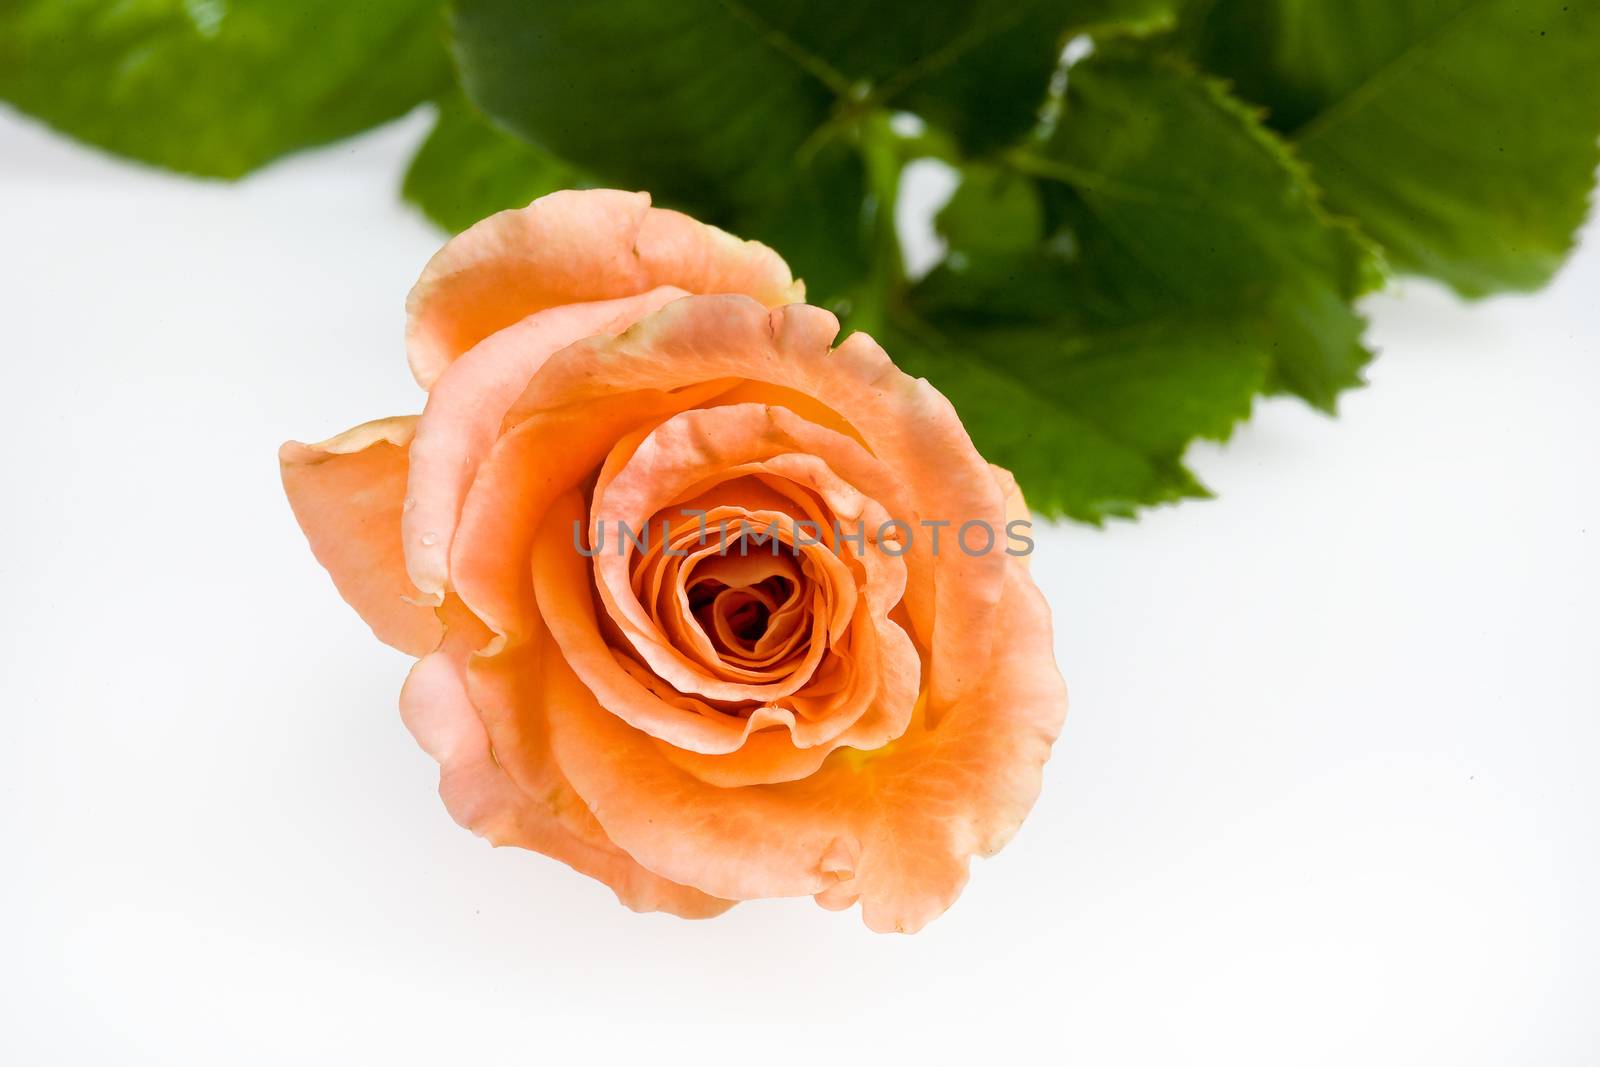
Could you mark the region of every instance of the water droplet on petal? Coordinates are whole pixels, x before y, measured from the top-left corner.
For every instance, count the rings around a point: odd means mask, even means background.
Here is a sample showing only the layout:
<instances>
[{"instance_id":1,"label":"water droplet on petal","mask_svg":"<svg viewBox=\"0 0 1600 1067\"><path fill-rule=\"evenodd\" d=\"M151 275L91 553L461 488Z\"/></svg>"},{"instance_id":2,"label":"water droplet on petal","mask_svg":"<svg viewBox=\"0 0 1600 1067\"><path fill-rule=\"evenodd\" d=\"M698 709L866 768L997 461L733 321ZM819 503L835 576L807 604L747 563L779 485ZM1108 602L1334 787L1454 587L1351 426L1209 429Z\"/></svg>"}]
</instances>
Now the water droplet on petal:
<instances>
[{"instance_id":1,"label":"water droplet on petal","mask_svg":"<svg viewBox=\"0 0 1600 1067\"><path fill-rule=\"evenodd\" d=\"M421 544L428 547L435 546L439 541L438 534L429 532L422 535L420 539Z\"/></svg>"},{"instance_id":2,"label":"water droplet on petal","mask_svg":"<svg viewBox=\"0 0 1600 1067\"><path fill-rule=\"evenodd\" d=\"M403 510L408 512L414 508L417 502L415 497L406 497L403 502Z\"/></svg>"}]
</instances>

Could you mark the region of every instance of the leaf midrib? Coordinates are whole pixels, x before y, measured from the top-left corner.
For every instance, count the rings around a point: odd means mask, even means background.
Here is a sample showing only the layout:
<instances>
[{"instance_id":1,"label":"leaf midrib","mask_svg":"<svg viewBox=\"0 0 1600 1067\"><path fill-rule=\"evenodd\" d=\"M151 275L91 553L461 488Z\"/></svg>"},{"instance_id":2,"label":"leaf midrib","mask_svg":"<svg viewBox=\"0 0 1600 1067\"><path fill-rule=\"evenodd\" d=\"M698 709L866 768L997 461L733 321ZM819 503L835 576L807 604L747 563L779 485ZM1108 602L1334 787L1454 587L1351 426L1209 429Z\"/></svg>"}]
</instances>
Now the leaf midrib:
<instances>
[{"instance_id":1,"label":"leaf midrib","mask_svg":"<svg viewBox=\"0 0 1600 1067\"><path fill-rule=\"evenodd\" d=\"M1019 23L1031 10L1030 2L1018 2L1004 16L984 21L876 85L871 85L866 100L881 106L917 83L952 66L964 55ZM716 0L727 12L753 30L774 50L821 83L839 98L847 99L855 96L863 79L852 77L786 33L773 26L739 0Z\"/></svg>"},{"instance_id":2,"label":"leaf midrib","mask_svg":"<svg viewBox=\"0 0 1600 1067\"><path fill-rule=\"evenodd\" d=\"M738 0L717 0L721 7L760 36L772 49L792 62L803 72L814 78L830 91L839 96L846 96L851 92L852 80L824 59L763 19Z\"/></svg>"},{"instance_id":3,"label":"leaf midrib","mask_svg":"<svg viewBox=\"0 0 1600 1067\"><path fill-rule=\"evenodd\" d=\"M1018 24L1031 12L1031 3L1018 1L1007 15L983 22L891 77L884 80L875 90L874 95L882 102L886 102L916 83L952 66L963 55Z\"/></svg>"}]
</instances>

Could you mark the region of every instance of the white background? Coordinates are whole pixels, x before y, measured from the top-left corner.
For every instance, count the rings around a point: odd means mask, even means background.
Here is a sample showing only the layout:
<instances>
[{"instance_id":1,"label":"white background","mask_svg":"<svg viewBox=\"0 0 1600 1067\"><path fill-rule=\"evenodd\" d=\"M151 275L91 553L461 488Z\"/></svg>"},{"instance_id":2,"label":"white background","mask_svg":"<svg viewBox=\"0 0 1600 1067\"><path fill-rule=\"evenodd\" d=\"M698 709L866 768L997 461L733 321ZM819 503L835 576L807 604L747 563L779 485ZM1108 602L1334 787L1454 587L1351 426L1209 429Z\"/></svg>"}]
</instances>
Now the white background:
<instances>
[{"instance_id":1,"label":"white background","mask_svg":"<svg viewBox=\"0 0 1600 1067\"><path fill-rule=\"evenodd\" d=\"M1594 1064L1600 1055L1600 624L1600 419L1600 251L1582 252L1543 295L1465 306L1417 282L1369 302L1381 358L1335 422L1290 401L1267 401L1227 446L1197 446L1191 459L1220 499L1155 512L1137 524L1045 531L1033 566L1055 609L1058 651L1074 701L1036 813L1001 857L980 863L956 908L916 937L878 936L803 899L746 904L710 923L628 913L606 889L538 855L490 848L452 823L434 795L436 769L399 723L394 700L409 661L373 640L310 557L278 487L276 445L421 407L401 355L402 298L440 236L397 201L398 176L425 118L282 163L235 187L181 180L101 157L0 113L0 341L5 349L0 577L6 595L0 708L0 1061L17 1064L558 1063L603 1057L711 1063L922 1061L926 1054L1000 1063L1021 1052L1086 1064Z\"/></svg>"}]
</instances>

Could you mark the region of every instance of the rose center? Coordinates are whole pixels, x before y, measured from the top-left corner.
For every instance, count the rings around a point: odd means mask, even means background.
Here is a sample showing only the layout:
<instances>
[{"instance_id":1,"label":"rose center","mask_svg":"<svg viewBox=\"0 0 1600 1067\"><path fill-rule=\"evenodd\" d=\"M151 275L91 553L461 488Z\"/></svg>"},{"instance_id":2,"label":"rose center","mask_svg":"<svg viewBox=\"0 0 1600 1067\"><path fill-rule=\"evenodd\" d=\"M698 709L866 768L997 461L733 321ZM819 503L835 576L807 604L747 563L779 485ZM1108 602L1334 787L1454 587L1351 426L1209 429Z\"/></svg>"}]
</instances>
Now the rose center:
<instances>
[{"instance_id":1,"label":"rose center","mask_svg":"<svg viewBox=\"0 0 1600 1067\"><path fill-rule=\"evenodd\" d=\"M765 633L770 611L761 601L742 593L729 597L730 605L724 608L729 630L746 642L753 642Z\"/></svg>"},{"instance_id":2,"label":"rose center","mask_svg":"<svg viewBox=\"0 0 1600 1067\"><path fill-rule=\"evenodd\" d=\"M791 601L795 592L795 584L783 575L772 575L750 585L732 586L716 579L706 578L695 582L688 591L691 610L703 629L724 652L749 654L767 633L774 614Z\"/></svg>"}]
</instances>

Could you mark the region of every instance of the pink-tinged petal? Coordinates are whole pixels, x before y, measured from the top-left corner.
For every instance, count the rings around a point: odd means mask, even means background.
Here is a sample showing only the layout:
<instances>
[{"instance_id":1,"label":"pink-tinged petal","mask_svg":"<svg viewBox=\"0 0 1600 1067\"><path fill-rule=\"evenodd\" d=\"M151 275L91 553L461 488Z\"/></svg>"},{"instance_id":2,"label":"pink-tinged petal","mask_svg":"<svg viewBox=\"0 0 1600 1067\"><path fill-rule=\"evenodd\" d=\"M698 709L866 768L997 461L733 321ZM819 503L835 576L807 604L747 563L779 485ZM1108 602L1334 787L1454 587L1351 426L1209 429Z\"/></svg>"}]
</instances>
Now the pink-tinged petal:
<instances>
[{"instance_id":1,"label":"pink-tinged petal","mask_svg":"<svg viewBox=\"0 0 1600 1067\"><path fill-rule=\"evenodd\" d=\"M688 918L713 917L733 904L655 876L610 842L550 759L540 736L518 752L521 759L538 767L532 793L513 781L498 759L470 696L467 678L474 647L489 636L468 614L446 601L453 623L439 648L420 660L409 674L400 698L401 716L423 749L440 763L440 795L455 821L498 846L514 846L544 853L610 886L623 904L638 911L664 911ZM505 654L518 660L516 667L525 670L533 665L514 650ZM532 720L542 716L542 708L524 709Z\"/></svg>"},{"instance_id":2,"label":"pink-tinged petal","mask_svg":"<svg viewBox=\"0 0 1600 1067\"><path fill-rule=\"evenodd\" d=\"M641 526L651 515L672 513L671 503L706 492L706 484L720 479L735 500L742 486L789 485L827 504L821 528L864 529L864 543L851 557L865 577L866 604L856 611L857 578L826 545L805 546L801 558L817 557L813 573L832 589L836 619L827 638L834 654L850 656L849 685L813 695L812 675L825 645L813 638L805 667L777 680L754 681L706 665L656 614L657 597L639 598L630 566L631 553L604 550L593 560L594 579L609 616L637 654L678 691L723 701L758 700L779 703L802 713L805 720L791 729L793 749L824 749L803 754L786 751L780 739L751 736L737 752L720 754L689 745L706 757L679 760L708 781L726 785L790 779L818 766L827 750L843 745L877 747L903 730L917 696L920 665L912 642L890 616L905 590L906 565L875 544L888 513L829 466L833 464L897 499L894 475L853 439L807 422L786 409L754 402L693 409L668 419L631 445L624 460L607 462L594 493L589 544L599 544L599 530ZM742 568L762 571L762 552L750 557L731 556L700 563L694 571L734 588L749 583L732 573ZM685 719L703 729L707 718L669 705L657 717L633 716L629 721L659 737L681 736L678 727L662 719ZM783 514L750 511L748 519L758 530L771 520L787 531L794 526ZM595 663L608 675L615 674L611 660L595 656L574 662ZM712 545L701 553L719 553L719 538L711 534ZM582 640L562 627L557 639ZM746 758L752 742L761 753ZM847 628L852 644L840 645Z\"/></svg>"},{"instance_id":3,"label":"pink-tinged petal","mask_svg":"<svg viewBox=\"0 0 1600 1067\"><path fill-rule=\"evenodd\" d=\"M674 393L645 391L534 414L511 428L495 442L466 494L451 547L450 584L462 599L495 633L514 638L532 633L538 623L529 566L533 538L551 501L589 477L618 439L640 425L647 426L707 399L726 386L706 382Z\"/></svg>"},{"instance_id":4,"label":"pink-tinged petal","mask_svg":"<svg viewBox=\"0 0 1600 1067\"><path fill-rule=\"evenodd\" d=\"M875 930L913 932L948 908L966 883L970 856L996 853L1017 830L1038 795L1043 767L1066 712L1066 693L1054 663L1048 609L1023 567L1008 567L991 656L974 668L977 684L934 725L920 717L901 738L873 752L836 751L816 773L797 781L740 790L710 786L667 758L652 739L606 711L566 664L552 659L548 674L552 750L557 762L611 839L654 872L730 900L811 893L827 908L861 902L864 921Z\"/></svg>"},{"instance_id":5,"label":"pink-tinged petal","mask_svg":"<svg viewBox=\"0 0 1600 1067\"><path fill-rule=\"evenodd\" d=\"M849 624L858 597L848 566L823 545L808 545L799 549L804 571L823 587L834 609L822 618L819 612L817 639L808 643L799 666L782 676L762 681L740 680L720 670L706 668L672 643L631 592L627 571L629 558L614 551L614 534L611 546L601 549L593 559L601 597L610 624L617 626L632 648L659 676L679 690L722 701L774 700L794 694L806 684L828 647L823 639L831 628L831 640L837 640ZM739 517L750 528L760 531L788 529L786 514L754 510ZM608 582L613 583L630 610L623 614ZM721 551L714 542L707 550L715 555Z\"/></svg>"},{"instance_id":6,"label":"pink-tinged petal","mask_svg":"<svg viewBox=\"0 0 1600 1067\"><path fill-rule=\"evenodd\" d=\"M754 732L769 726L793 727L798 720L792 711L774 706L759 707L742 719L732 715L692 713L661 698L631 673L606 641L597 616L590 562L575 550L573 540L574 524L582 524L586 511L578 493L568 491L551 504L532 548L533 583L540 614L566 661L572 663L611 713L651 731L652 735L682 748L710 754L737 751Z\"/></svg>"},{"instance_id":7,"label":"pink-tinged petal","mask_svg":"<svg viewBox=\"0 0 1600 1067\"><path fill-rule=\"evenodd\" d=\"M862 717L859 707L842 723L813 724L779 703L757 706L742 718L703 704L698 712L692 700L674 698L672 691L659 692L646 681L655 676L609 646L597 615L590 563L573 549L572 530L584 515L582 498L575 492L562 495L551 507L533 548L534 585L541 615L560 650L560 658L578 671L609 712L680 749L711 755L737 753L768 730L795 737L799 748L826 743L830 749L853 739L894 732L896 720L903 727L906 707L914 700L918 666L909 638L888 639L882 651L888 661L872 716ZM735 760L703 764L710 776L727 782L760 780L765 774L787 774L758 768L776 766L764 740L757 745L762 752L747 769ZM861 717L860 731L841 738L840 730ZM798 758L781 766L792 767L805 760Z\"/></svg>"},{"instance_id":8,"label":"pink-tinged petal","mask_svg":"<svg viewBox=\"0 0 1600 1067\"><path fill-rule=\"evenodd\" d=\"M664 285L696 292L738 292L773 306L804 299L804 291L779 255L760 243L744 241L675 212L651 208L648 194L603 190L553 192L523 208L493 214L450 240L429 262L408 298L407 350L413 374L428 389L451 362L490 335L538 311L556 306L633 296Z\"/></svg>"},{"instance_id":9,"label":"pink-tinged petal","mask_svg":"<svg viewBox=\"0 0 1600 1067\"><path fill-rule=\"evenodd\" d=\"M752 734L737 751L725 754L702 754L657 741L658 750L670 761L709 785L725 788L791 782L812 774L838 749L874 750L904 734L918 695L921 665L909 636L897 625L873 627L863 604L858 631L862 647L854 650L854 657L872 663L871 674L851 679L851 685L826 703L861 700L862 709L829 709L821 714L837 716L849 725L827 742L809 747L797 747L792 731L774 728Z\"/></svg>"},{"instance_id":10,"label":"pink-tinged petal","mask_svg":"<svg viewBox=\"0 0 1600 1067\"><path fill-rule=\"evenodd\" d=\"M746 294L769 308L805 301L804 282L794 279L785 261L774 251L760 242L745 240L676 211L652 208L644 216L635 245L641 268L658 284L669 284L699 294L729 293Z\"/></svg>"},{"instance_id":11,"label":"pink-tinged petal","mask_svg":"<svg viewBox=\"0 0 1600 1067\"><path fill-rule=\"evenodd\" d=\"M673 389L693 382L742 378L793 390L838 413L864 445L900 479L907 497L918 503L921 521L949 523L944 548L920 567L913 561L929 549L930 535L914 530L907 607L917 632L929 644L929 717L936 719L977 681L972 665L984 663L993 617L1004 586L1007 559L1002 550L975 554L949 549L963 522L983 522L1002 537L1006 503L987 463L977 453L951 404L926 381L903 374L869 336L857 332L832 349L839 322L825 310L799 304L768 310L748 297L720 295L683 297L646 318L618 337L592 338L563 349L542 366L513 410L534 410L637 389ZM920 584L917 573L931 578L931 592Z\"/></svg>"},{"instance_id":12,"label":"pink-tinged petal","mask_svg":"<svg viewBox=\"0 0 1600 1067\"><path fill-rule=\"evenodd\" d=\"M1005 500L1005 532L997 531L997 544L1000 549L1009 553L1025 568L1029 565L1031 557L1031 512L1022 492L1012 473L1004 468L991 464L991 470ZM1025 545L1017 538L1027 538L1029 543ZM1017 525L1013 536L1013 524L1027 524Z\"/></svg>"},{"instance_id":13,"label":"pink-tinged petal","mask_svg":"<svg viewBox=\"0 0 1600 1067\"><path fill-rule=\"evenodd\" d=\"M686 294L676 287L659 287L637 296L554 307L534 314L484 339L447 368L433 385L411 449L409 496L414 505L403 517L402 528L410 578L425 593L438 597L449 582L449 555L463 500L480 464L498 439L507 410L545 359L568 344L594 334L619 332L649 313Z\"/></svg>"},{"instance_id":14,"label":"pink-tinged petal","mask_svg":"<svg viewBox=\"0 0 1600 1067\"><path fill-rule=\"evenodd\" d=\"M417 420L413 415L369 422L317 444L285 443L279 454L282 481L292 509L319 562L327 569L340 593L382 641L412 655L422 656L437 644L443 629L432 608L421 602L421 594L407 576L400 532L408 471L407 451Z\"/></svg>"}]
</instances>

